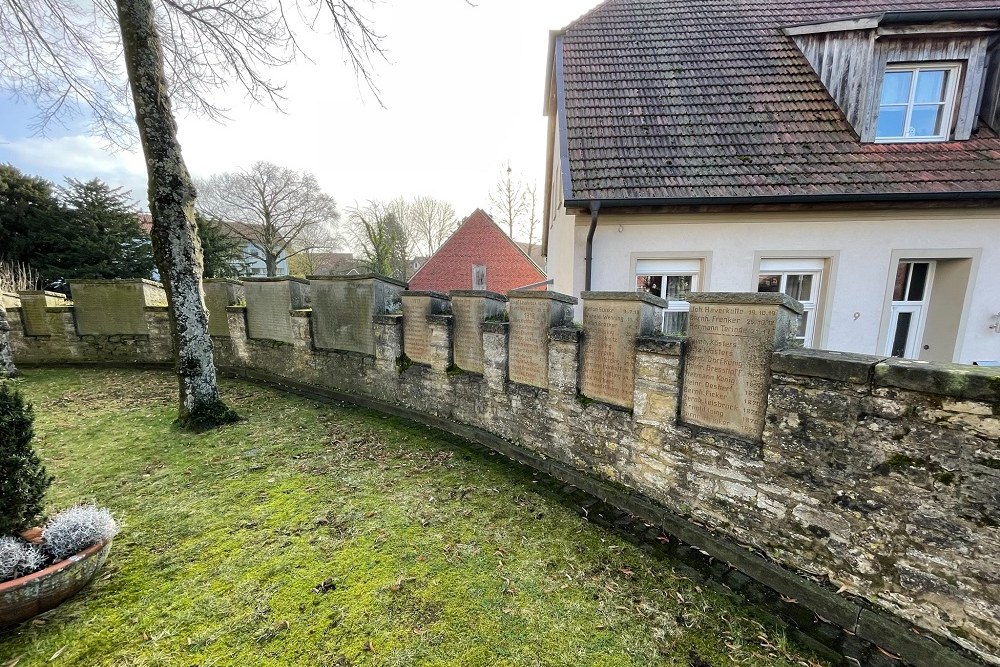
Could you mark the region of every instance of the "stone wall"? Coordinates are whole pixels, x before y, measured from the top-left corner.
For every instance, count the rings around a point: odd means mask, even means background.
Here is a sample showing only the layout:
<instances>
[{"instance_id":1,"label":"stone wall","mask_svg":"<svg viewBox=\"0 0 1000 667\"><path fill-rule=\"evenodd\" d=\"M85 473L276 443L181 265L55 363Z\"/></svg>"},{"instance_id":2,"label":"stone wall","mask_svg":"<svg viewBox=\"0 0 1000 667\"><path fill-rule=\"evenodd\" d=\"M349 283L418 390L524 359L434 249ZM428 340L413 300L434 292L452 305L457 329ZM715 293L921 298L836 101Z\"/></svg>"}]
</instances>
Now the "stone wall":
<instances>
[{"instance_id":1,"label":"stone wall","mask_svg":"<svg viewBox=\"0 0 1000 667\"><path fill-rule=\"evenodd\" d=\"M638 338L602 341L629 349L632 376L614 388L631 387L631 408L605 403L580 392L588 330L558 325L549 330L545 372L529 375L546 380L543 387L509 380L508 361L512 356L509 327L519 320L517 294L510 294L510 324L495 316L481 324L483 373L464 372L454 365L454 328L446 295L422 294L404 297L404 313L419 320L404 324L403 314L373 315L374 354L316 348L310 311L283 293L268 302L281 321L281 337L249 339L246 306L227 306L228 335L214 335L218 365L228 370L392 404L450 423L474 427L535 454L535 465L547 473L560 466L641 494L664 523L690 527L708 543L721 537L742 547L717 556L746 569L767 570L759 556L802 574L800 593L820 601L809 607L820 617L921 664L964 664L937 655L925 660L902 639L890 637L882 615L868 611L874 604L1000 665L1000 370L869 357L812 350L784 350L753 357L767 376L753 384L764 394L762 431L734 432L680 419L688 340L644 335L646 325L634 324ZM145 307L146 334L78 335L74 307L47 307L50 336L25 336L20 308L9 309L15 358L19 364L68 362L165 363L171 359L166 309ZM753 309L754 317L778 327L759 339L779 342L795 319L765 318ZM419 331L420 355L404 355L404 329ZM586 295L599 301L601 317L616 314L607 295ZM622 295L620 308L634 310L638 301ZM636 322L651 319L643 301ZM704 312L720 312L715 301ZM768 304L785 313L787 304Z\"/></svg>"}]
</instances>

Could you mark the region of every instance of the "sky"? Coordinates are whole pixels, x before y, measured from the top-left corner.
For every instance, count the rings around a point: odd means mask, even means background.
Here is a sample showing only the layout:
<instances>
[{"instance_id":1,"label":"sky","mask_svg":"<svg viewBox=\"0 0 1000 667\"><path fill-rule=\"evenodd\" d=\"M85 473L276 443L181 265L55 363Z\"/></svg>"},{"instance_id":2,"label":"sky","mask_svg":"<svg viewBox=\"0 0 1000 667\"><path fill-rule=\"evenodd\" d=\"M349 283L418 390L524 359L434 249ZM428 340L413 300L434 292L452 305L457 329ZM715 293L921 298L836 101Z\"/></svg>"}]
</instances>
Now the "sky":
<instances>
[{"instance_id":1,"label":"sky","mask_svg":"<svg viewBox=\"0 0 1000 667\"><path fill-rule=\"evenodd\" d=\"M489 210L489 194L510 162L514 171L543 191L547 124L543 108L549 30L561 28L597 4L595 0L386 0L365 9L383 38L389 61L375 63L375 77L384 107L355 78L335 41L327 35L310 35L305 44L311 62L304 59L273 72L273 77L287 83L282 111L253 105L230 91L219 95L230 119L221 124L200 117L179 116L179 135L187 166L196 179L243 168L260 159L315 174L322 188L336 199L342 211L374 199L427 195L451 202L461 218L479 207ZM134 200L145 210L146 176L139 152L106 149L103 141L79 128L50 126L43 136L32 135L33 106L14 102L0 91L0 162L9 162L23 171L60 183L67 177L86 179L97 177L132 191Z\"/></svg>"}]
</instances>

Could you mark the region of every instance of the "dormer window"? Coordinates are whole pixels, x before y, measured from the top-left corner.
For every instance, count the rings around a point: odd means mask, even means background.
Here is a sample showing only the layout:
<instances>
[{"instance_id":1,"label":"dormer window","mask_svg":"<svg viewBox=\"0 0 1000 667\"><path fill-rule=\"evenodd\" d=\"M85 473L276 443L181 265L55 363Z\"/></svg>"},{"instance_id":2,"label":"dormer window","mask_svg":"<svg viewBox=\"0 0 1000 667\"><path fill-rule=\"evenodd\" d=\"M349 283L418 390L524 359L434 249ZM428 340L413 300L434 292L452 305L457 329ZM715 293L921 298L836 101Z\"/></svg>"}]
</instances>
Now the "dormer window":
<instances>
[{"instance_id":1,"label":"dormer window","mask_svg":"<svg viewBox=\"0 0 1000 667\"><path fill-rule=\"evenodd\" d=\"M952 116L960 73L960 65L949 63L922 63L918 65L890 65L885 70L876 127L876 142L913 142L944 141L950 138Z\"/></svg>"}]
</instances>

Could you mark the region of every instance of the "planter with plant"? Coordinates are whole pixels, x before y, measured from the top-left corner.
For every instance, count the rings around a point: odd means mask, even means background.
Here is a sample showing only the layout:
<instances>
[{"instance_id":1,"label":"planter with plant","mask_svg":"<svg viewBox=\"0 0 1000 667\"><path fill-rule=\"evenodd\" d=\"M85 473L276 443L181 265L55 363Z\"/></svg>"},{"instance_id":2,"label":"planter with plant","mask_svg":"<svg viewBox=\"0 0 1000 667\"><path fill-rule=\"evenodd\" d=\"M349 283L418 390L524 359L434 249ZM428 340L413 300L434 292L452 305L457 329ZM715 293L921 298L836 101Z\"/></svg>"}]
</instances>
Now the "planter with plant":
<instances>
[{"instance_id":1,"label":"planter with plant","mask_svg":"<svg viewBox=\"0 0 1000 667\"><path fill-rule=\"evenodd\" d=\"M85 587L105 560L119 526L107 510L81 504L53 516L42 528L30 528L42 511L45 492L52 481L33 448L33 410L11 383L0 383L0 469L4 473L0 480L0 626L21 622L53 608Z\"/></svg>"}]
</instances>

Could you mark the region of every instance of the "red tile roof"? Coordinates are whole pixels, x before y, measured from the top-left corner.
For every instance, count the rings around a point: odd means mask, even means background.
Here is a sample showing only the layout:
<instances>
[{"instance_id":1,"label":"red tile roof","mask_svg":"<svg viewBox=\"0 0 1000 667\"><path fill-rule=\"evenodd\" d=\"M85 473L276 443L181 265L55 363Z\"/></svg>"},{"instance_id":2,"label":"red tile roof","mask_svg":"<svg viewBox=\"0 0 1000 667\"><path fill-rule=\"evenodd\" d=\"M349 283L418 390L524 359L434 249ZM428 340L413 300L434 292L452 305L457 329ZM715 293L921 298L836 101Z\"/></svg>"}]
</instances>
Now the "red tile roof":
<instances>
[{"instance_id":1,"label":"red tile roof","mask_svg":"<svg viewBox=\"0 0 1000 667\"><path fill-rule=\"evenodd\" d=\"M781 31L784 26L899 10L979 9L1000 7L996 0L608 0L566 28L557 49L559 106L565 109L564 155L568 156L568 201L756 197L799 195L843 196L1000 191L1000 137L982 124L971 140L936 143L862 144L792 39Z\"/></svg>"},{"instance_id":2,"label":"red tile roof","mask_svg":"<svg viewBox=\"0 0 1000 667\"><path fill-rule=\"evenodd\" d=\"M486 289L494 292L505 293L510 290L546 280L545 275L484 211L478 209L470 215L438 250L414 275L409 282L410 290L429 290L442 292L473 289L472 272L474 265L486 265Z\"/></svg>"}]
</instances>

